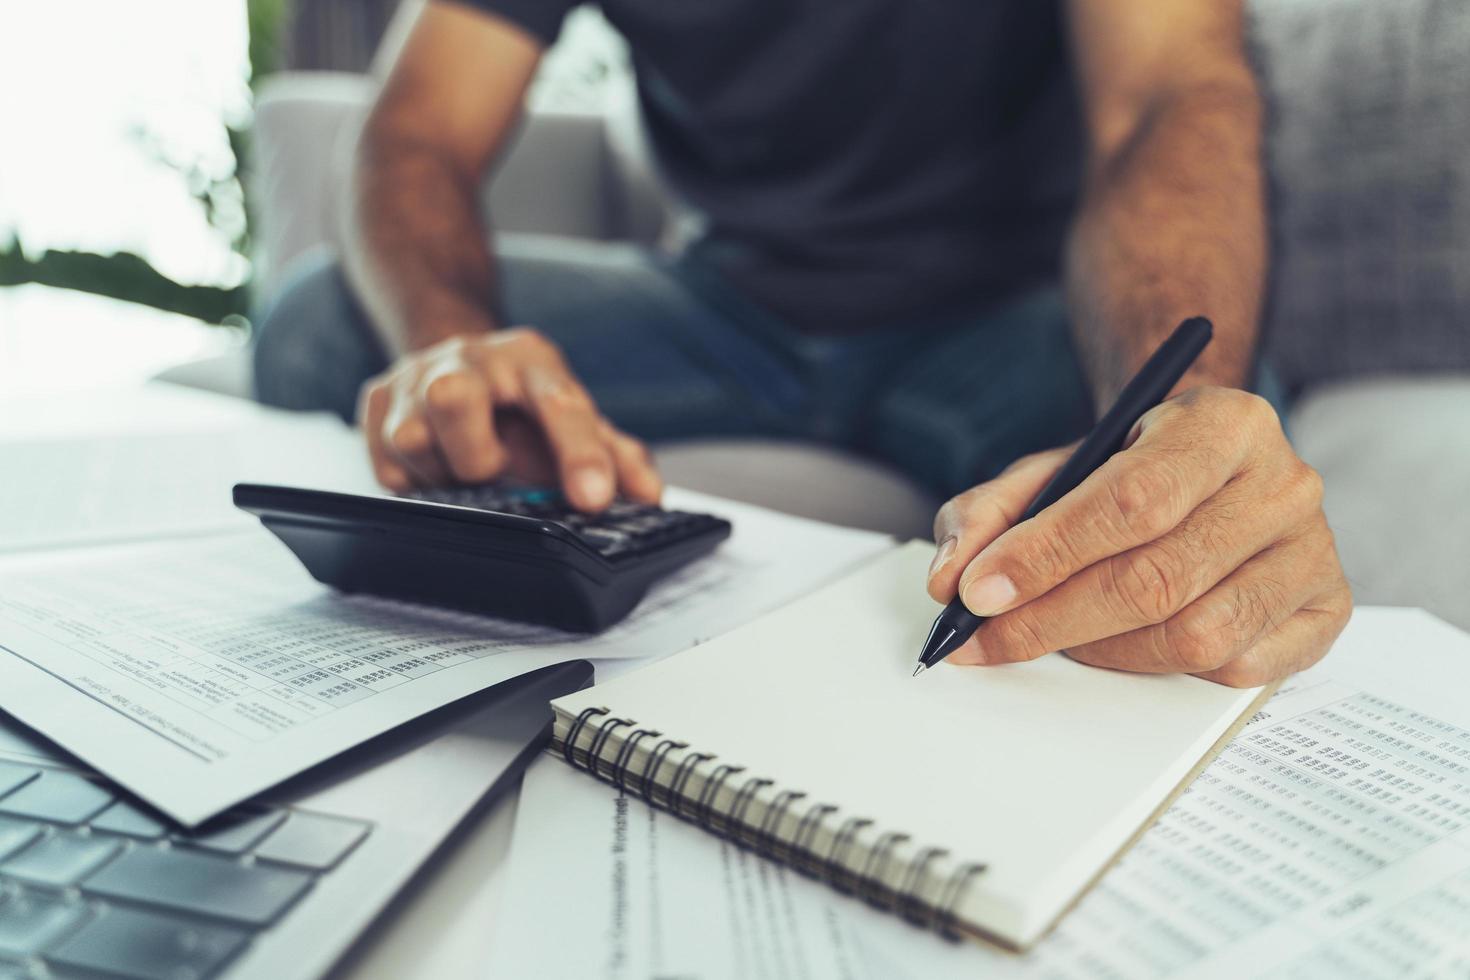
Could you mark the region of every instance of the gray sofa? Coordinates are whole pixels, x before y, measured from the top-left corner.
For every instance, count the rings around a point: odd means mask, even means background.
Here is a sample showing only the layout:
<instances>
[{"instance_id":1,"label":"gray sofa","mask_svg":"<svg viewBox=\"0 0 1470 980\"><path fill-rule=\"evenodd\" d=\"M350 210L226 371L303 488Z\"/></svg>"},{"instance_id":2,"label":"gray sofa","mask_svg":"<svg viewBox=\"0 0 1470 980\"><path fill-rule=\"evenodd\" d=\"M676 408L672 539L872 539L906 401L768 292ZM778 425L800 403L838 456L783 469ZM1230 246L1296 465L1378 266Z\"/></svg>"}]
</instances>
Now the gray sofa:
<instances>
[{"instance_id":1,"label":"gray sofa","mask_svg":"<svg viewBox=\"0 0 1470 980\"><path fill-rule=\"evenodd\" d=\"M1328 513L1359 602L1421 606L1470 629L1470 261L1470 112L1413 71L1413 85L1393 85L1396 70L1444 57L1449 80L1466 81L1469 62L1448 54L1470 48L1470 7L1428 0L1256 0L1253 11L1256 54L1271 101L1270 144L1278 264L1267 327L1271 355L1298 396L1286 422L1301 454L1325 475ZM643 154L630 95L614 91L593 108L534 100L525 127L485 195L499 232L655 243L681 216L663 196ZM258 280L265 295L309 252L336 247L338 196L352 130L374 88L368 76L296 72L271 78L260 89L255 132L255 184L262 228ZM925 535L936 503L894 471L825 448L785 444L704 443L657 448L670 481L828 520L910 536ZM240 390L249 384L239 363L177 370L174 380ZM1404 125L1413 113L1432 123L1435 109L1458 114L1459 141ZM1417 217L1433 225L1435 252L1427 255L1402 235L1404 222ZM1406 296L1402 285L1427 279L1441 291L1429 320L1421 292ZM1426 162L1415 155L1430 143L1446 159ZM1386 242L1372 237L1397 220L1399 235ZM1358 64L1357 76L1344 76L1343 64ZM1449 213L1426 216L1426 203Z\"/></svg>"},{"instance_id":2,"label":"gray sofa","mask_svg":"<svg viewBox=\"0 0 1470 980\"><path fill-rule=\"evenodd\" d=\"M508 238L579 239L657 246L681 218L677 205L662 194L642 146L631 90L603 91L598 108L589 109L553 89L534 105L484 195L498 235ZM266 298L296 263L309 261L313 252L338 247L340 189L354 132L374 87L369 76L322 72L279 74L263 84L258 95L254 133L254 191L261 218L255 284ZM667 444L655 447L660 469L670 483L755 503L802 516L909 537L928 536L938 501L895 470L848 453L815 444L750 440ZM247 384L239 365L231 364L235 386ZM198 374L214 367L201 365L180 373Z\"/></svg>"}]
</instances>

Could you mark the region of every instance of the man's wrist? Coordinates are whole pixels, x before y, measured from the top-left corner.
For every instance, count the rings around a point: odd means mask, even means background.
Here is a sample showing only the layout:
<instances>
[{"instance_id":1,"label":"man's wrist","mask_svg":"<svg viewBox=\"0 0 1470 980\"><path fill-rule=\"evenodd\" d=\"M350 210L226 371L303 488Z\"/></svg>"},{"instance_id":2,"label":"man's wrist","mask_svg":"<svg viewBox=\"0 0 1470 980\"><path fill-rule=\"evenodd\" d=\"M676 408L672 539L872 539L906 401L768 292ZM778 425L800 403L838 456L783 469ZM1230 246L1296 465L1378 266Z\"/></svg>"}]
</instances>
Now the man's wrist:
<instances>
[{"instance_id":1,"label":"man's wrist","mask_svg":"<svg viewBox=\"0 0 1470 980\"><path fill-rule=\"evenodd\" d=\"M1156 337L1114 337L1115 347L1092 346L1087 365L1098 413L1106 411L1118 397L1123 388L1169 335L1167 331ZM1170 391L1169 397L1197 387L1247 388L1252 380L1253 344L1249 341L1221 330L1217 320L1214 339L1196 362ZM1170 321L1170 330L1186 317L1182 316Z\"/></svg>"},{"instance_id":2,"label":"man's wrist","mask_svg":"<svg viewBox=\"0 0 1470 980\"><path fill-rule=\"evenodd\" d=\"M1242 389L1248 387L1249 377L1247 372L1217 366L1212 368L1194 369L1187 372L1170 392L1170 397L1188 390L1201 387L1220 387Z\"/></svg>"},{"instance_id":3,"label":"man's wrist","mask_svg":"<svg viewBox=\"0 0 1470 980\"><path fill-rule=\"evenodd\" d=\"M455 296L439 295L411 304L404 312L406 351L416 351L455 337L468 337L481 336L501 327L496 319L483 305Z\"/></svg>"}]
</instances>

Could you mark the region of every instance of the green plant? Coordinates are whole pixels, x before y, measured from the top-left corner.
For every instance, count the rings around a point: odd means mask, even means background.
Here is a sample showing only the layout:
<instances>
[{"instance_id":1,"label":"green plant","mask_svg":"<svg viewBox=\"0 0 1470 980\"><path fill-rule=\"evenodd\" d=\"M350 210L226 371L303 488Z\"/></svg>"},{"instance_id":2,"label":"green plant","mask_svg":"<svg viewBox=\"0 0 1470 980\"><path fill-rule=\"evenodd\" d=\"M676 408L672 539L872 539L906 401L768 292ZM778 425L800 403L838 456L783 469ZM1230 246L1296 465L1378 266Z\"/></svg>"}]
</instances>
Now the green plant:
<instances>
[{"instance_id":1,"label":"green plant","mask_svg":"<svg viewBox=\"0 0 1470 980\"><path fill-rule=\"evenodd\" d=\"M0 287L32 283L93 293L195 317L211 323L231 323L246 310L246 286L224 287L180 284L158 272L146 260L130 252L106 254L48 249L35 259L27 256L13 236L8 243L0 243Z\"/></svg>"},{"instance_id":2,"label":"green plant","mask_svg":"<svg viewBox=\"0 0 1470 980\"><path fill-rule=\"evenodd\" d=\"M211 323L237 323L247 314L249 299L247 286L184 285L155 270L143 257L129 252L107 254L49 249L37 255L28 254L13 232L7 241L0 238L0 286L34 283L98 294L192 316ZM248 201L243 201L243 161L248 160L249 120L222 120L235 163L226 174L205 174L192 162L170 160L155 150L155 157L178 172L204 210L206 220L229 236L232 250L247 258L250 244ZM245 0L249 35L247 52L251 85L278 67L281 29L289 12L289 0ZM148 141L150 135L141 131L138 138Z\"/></svg>"}]
</instances>

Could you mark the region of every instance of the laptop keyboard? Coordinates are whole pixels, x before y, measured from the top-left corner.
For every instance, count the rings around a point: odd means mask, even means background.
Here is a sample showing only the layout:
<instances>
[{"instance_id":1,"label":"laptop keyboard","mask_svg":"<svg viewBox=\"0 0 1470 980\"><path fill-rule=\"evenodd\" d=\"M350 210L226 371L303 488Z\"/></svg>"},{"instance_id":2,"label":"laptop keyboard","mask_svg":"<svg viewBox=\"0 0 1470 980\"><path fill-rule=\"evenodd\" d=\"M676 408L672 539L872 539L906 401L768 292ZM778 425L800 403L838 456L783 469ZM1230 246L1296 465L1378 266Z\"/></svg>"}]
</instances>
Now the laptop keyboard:
<instances>
[{"instance_id":1,"label":"laptop keyboard","mask_svg":"<svg viewBox=\"0 0 1470 980\"><path fill-rule=\"evenodd\" d=\"M114 795L101 784L69 771L0 762L0 979L105 975L143 980L206 980L245 950L253 935L280 920L322 876L331 872L371 833L369 823L292 808L247 807L225 814L191 833L171 827Z\"/></svg>"},{"instance_id":2,"label":"laptop keyboard","mask_svg":"<svg viewBox=\"0 0 1470 980\"><path fill-rule=\"evenodd\" d=\"M409 498L539 519L562 525L604 557L614 561L639 555L698 536L725 522L710 515L669 510L619 499L599 514L577 512L558 491L540 488L523 488L497 484L476 485L411 492Z\"/></svg>"}]
</instances>

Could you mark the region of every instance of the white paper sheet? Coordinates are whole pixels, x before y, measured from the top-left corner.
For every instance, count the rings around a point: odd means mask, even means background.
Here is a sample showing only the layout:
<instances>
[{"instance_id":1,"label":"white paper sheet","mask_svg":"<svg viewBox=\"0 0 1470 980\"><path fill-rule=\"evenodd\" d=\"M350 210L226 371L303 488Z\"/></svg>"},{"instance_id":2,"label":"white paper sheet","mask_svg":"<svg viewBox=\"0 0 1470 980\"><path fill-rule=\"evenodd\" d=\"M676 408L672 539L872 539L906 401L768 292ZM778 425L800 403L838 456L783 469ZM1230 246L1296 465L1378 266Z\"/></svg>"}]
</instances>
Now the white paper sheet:
<instances>
[{"instance_id":1,"label":"white paper sheet","mask_svg":"<svg viewBox=\"0 0 1470 980\"><path fill-rule=\"evenodd\" d=\"M612 761L635 729L658 731L688 747L668 753L667 779L689 758L710 757L710 765L688 770L686 790L698 801L717 765L734 765L766 782L746 799L746 817L756 826L781 794L802 791L806 805L789 805L772 833L789 842L819 803L839 808L812 830L812 845L825 848L849 820L872 821L848 838L848 870L886 868L885 886L937 902L962 866L983 864L953 911L962 924L1020 946L1030 946L1128 842L1261 695L1186 676L1097 670L1057 654L1028 663L979 671L945 664L920 679L912 677L913 657L939 608L923 589L933 546L915 542L889 552L816 593L637 676L567 695L554 702L563 736L584 709L605 707L629 724L602 745ZM733 806L744 783L727 778L708 801L718 810ZM634 770L651 762L655 738L635 744L628 761ZM909 869L928 850L924 878L909 878ZM589 728L583 731L583 752L600 737Z\"/></svg>"},{"instance_id":2,"label":"white paper sheet","mask_svg":"<svg viewBox=\"0 0 1470 980\"><path fill-rule=\"evenodd\" d=\"M378 493L360 437L334 418L312 415L293 416L256 410L238 418L208 414L189 425L185 420L169 428L24 438L13 433L0 440L0 461L10 478L0 482L0 552L199 534L240 529L255 519L233 507L230 488L237 482L279 483L362 493Z\"/></svg>"},{"instance_id":3,"label":"white paper sheet","mask_svg":"<svg viewBox=\"0 0 1470 980\"><path fill-rule=\"evenodd\" d=\"M1378 977L1470 975L1470 701L1470 638L1418 611L1361 609L1329 659L1285 688L1126 857L1035 950L1022 958L975 944L948 944L629 798L550 757L537 761L523 787L502 911L486 963L486 976L681 977L1049 977Z\"/></svg>"},{"instance_id":4,"label":"white paper sheet","mask_svg":"<svg viewBox=\"0 0 1470 980\"><path fill-rule=\"evenodd\" d=\"M312 580L283 546L259 527L211 538L10 557L0 562L0 706L184 823L195 823L347 748L439 706L547 663L582 657L658 657L677 652L801 593L890 544L883 536L825 526L703 496L673 492L669 504L717 511L731 518L737 530L716 555L660 583L630 618L599 638L361 597L339 597Z\"/></svg>"}]
</instances>

